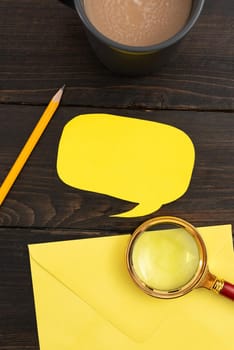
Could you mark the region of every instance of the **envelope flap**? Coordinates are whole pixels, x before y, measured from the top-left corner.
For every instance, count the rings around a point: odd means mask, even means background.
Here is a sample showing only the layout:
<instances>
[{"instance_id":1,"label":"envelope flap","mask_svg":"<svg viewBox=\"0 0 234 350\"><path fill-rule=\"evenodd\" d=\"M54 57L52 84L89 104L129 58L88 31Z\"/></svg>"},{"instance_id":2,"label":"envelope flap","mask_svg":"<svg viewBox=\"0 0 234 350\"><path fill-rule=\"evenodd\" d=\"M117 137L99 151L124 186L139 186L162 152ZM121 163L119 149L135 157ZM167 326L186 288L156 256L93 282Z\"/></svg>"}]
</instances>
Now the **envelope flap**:
<instances>
[{"instance_id":1,"label":"envelope flap","mask_svg":"<svg viewBox=\"0 0 234 350\"><path fill-rule=\"evenodd\" d=\"M162 301L149 297L136 287L129 275L126 266L125 259L126 249L131 235L119 236L69 241L54 243L30 245L30 257L68 288L115 326L117 328L128 336L138 341L142 341L152 334L160 322L167 317L167 311L171 301L160 306Z\"/></svg>"},{"instance_id":2,"label":"envelope flap","mask_svg":"<svg viewBox=\"0 0 234 350\"><path fill-rule=\"evenodd\" d=\"M125 260L126 249L131 235L118 236L79 240L42 244L30 245L30 256L41 266L64 285L94 309L111 323L118 329L128 336L137 341L143 341L153 334L160 324L170 317L170 313L178 311L178 307L187 307L182 298L178 300L162 300L153 298L143 293L132 281L127 270ZM214 261L217 254L220 254L222 247L219 242L223 242L225 249L223 252L225 258L228 241L229 253L232 258L227 269L227 279L233 271L234 263L231 241L231 226L228 227L229 237L227 237L227 226L221 226L217 227L199 229L208 245L209 255L210 262Z\"/></svg>"}]
</instances>

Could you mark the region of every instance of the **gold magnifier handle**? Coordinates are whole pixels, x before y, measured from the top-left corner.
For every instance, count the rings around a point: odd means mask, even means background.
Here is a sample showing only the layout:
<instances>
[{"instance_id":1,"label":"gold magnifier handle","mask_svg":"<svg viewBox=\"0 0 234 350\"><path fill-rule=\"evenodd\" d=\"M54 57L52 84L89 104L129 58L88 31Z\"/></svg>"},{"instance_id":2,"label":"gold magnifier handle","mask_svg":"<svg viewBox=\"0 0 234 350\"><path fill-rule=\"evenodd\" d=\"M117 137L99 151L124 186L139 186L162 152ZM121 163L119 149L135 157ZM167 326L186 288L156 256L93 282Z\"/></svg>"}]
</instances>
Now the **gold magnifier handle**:
<instances>
[{"instance_id":1,"label":"gold magnifier handle","mask_svg":"<svg viewBox=\"0 0 234 350\"><path fill-rule=\"evenodd\" d=\"M204 277L201 282L200 282L198 287L203 287L213 291L226 297L232 300L234 300L234 285L229 282L226 281L218 278L209 271L207 269L207 271L204 276Z\"/></svg>"}]
</instances>

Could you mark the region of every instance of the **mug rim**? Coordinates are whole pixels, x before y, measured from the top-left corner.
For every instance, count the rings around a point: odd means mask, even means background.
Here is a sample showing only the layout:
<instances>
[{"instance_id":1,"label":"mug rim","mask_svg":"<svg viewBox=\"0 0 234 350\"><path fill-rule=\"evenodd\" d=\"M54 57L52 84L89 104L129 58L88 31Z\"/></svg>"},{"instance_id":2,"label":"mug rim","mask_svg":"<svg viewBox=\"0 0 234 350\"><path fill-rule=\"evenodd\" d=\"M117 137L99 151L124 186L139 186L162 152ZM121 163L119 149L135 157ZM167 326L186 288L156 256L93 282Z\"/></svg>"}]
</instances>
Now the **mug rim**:
<instances>
[{"instance_id":1,"label":"mug rim","mask_svg":"<svg viewBox=\"0 0 234 350\"><path fill-rule=\"evenodd\" d=\"M89 19L85 12L84 7L81 2L83 0L74 0L74 4L77 12L85 26L89 31L101 41L110 46L116 49L131 53L132 52L136 52L140 53L147 52L153 52L161 50L166 48L175 44L183 38L193 27L199 18L205 2L205 0L198 0L194 13L189 19L185 26L178 32L173 36L166 40L157 44L145 46L132 46L120 43L109 38L100 32L92 23Z\"/></svg>"}]
</instances>

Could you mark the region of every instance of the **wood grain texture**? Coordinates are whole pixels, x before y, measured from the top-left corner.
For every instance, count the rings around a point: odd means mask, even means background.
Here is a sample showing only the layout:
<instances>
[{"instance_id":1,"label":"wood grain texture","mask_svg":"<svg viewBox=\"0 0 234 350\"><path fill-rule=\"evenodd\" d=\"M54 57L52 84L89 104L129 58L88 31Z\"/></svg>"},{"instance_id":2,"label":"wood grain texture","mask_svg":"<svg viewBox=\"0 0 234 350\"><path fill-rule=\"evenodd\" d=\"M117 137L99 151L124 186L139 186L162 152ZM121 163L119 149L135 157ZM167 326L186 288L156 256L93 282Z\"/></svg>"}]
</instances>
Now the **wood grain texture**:
<instances>
[{"instance_id":1,"label":"wood grain texture","mask_svg":"<svg viewBox=\"0 0 234 350\"><path fill-rule=\"evenodd\" d=\"M135 204L101 194L88 192L71 188L60 181L56 172L56 161L58 144L64 125L77 114L107 111L99 108L60 107L57 113L30 158L0 210L0 225L7 227L81 228L129 231L144 219L140 218L128 219L109 217L110 215L132 208ZM196 152L196 162L192 179L188 192L178 200L173 203L165 205L155 214L160 215L168 214L181 216L197 225L202 224L212 225L218 223L234 223L234 211L233 207L234 195L233 177L234 169L234 113L165 111L137 111L121 110L122 115L133 116L166 123L173 125L183 130L190 136L194 143ZM42 111L44 107L28 106L17 106L1 105L0 110L0 118L2 127L0 131L0 161L1 165L0 180L1 182L10 167L23 143ZM109 113L120 114L119 110L110 110Z\"/></svg>"},{"instance_id":2,"label":"wood grain texture","mask_svg":"<svg viewBox=\"0 0 234 350\"><path fill-rule=\"evenodd\" d=\"M234 31L234 2L230 0L220 0L207 1L203 12L197 24L182 43L179 49L177 57L161 71L150 76L141 78L128 78L114 76L99 63L89 46L81 23L76 13L56 0L24 0L20 1L12 0L1 0L0 5L0 103L11 103L46 104L50 93L65 83L69 87L63 104L69 105L128 108L157 109L224 110L229 111L233 109L234 101L233 53Z\"/></svg>"},{"instance_id":3,"label":"wood grain texture","mask_svg":"<svg viewBox=\"0 0 234 350\"><path fill-rule=\"evenodd\" d=\"M100 236L100 232L89 232L73 230L46 230L12 229L4 229L0 228L0 276L1 280L0 289L0 350L35 350L39 349L37 335L33 296L28 251L27 244L49 241L57 241L69 239Z\"/></svg>"},{"instance_id":4,"label":"wood grain texture","mask_svg":"<svg viewBox=\"0 0 234 350\"><path fill-rule=\"evenodd\" d=\"M146 77L136 78L119 77L112 74L101 65L90 48L80 21L76 13L56 0L0 0L0 184L6 175L17 155L42 113L50 98L61 85L67 84L62 104L21 173L0 210L0 350L39 350L38 342L27 245L33 243L120 234L132 232L139 223L155 215L173 215L181 217L196 225L234 224L234 73L233 69L234 47L234 0L207 0L204 10L197 24L180 46L176 58L159 72ZM141 218L125 219L110 217L110 215L133 208L135 204L105 195L74 189L61 182L56 174L56 160L58 143L63 127L74 115L95 112L103 112L129 116L167 123L185 131L195 143L196 161L191 183L187 193L176 201L164 206L154 214Z\"/></svg>"}]
</instances>

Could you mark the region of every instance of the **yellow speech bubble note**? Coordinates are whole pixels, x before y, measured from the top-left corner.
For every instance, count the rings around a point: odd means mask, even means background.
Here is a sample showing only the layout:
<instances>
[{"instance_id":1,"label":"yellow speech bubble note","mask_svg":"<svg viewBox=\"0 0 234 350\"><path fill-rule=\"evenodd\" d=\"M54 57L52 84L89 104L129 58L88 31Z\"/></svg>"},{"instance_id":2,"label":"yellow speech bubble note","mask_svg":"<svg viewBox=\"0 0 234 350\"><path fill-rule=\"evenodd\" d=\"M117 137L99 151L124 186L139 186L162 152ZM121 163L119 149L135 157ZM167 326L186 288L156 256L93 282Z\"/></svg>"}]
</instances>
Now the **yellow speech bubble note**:
<instances>
[{"instance_id":1,"label":"yellow speech bubble note","mask_svg":"<svg viewBox=\"0 0 234 350\"><path fill-rule=\"evenodd\" d=\"M66 124L61 137L58 150L57 169L60 179L66 184L75 188L109 195L121 199L137 203L136 207L129 211L116 215L120 217L131 217L142 216L154 212L164 204L174 201L185 193L189 185L194 164L195 154L192 141L184 132L174 127L161 123L107 114L87 114L75 117Z\"/></svg>"}]
</instances>

